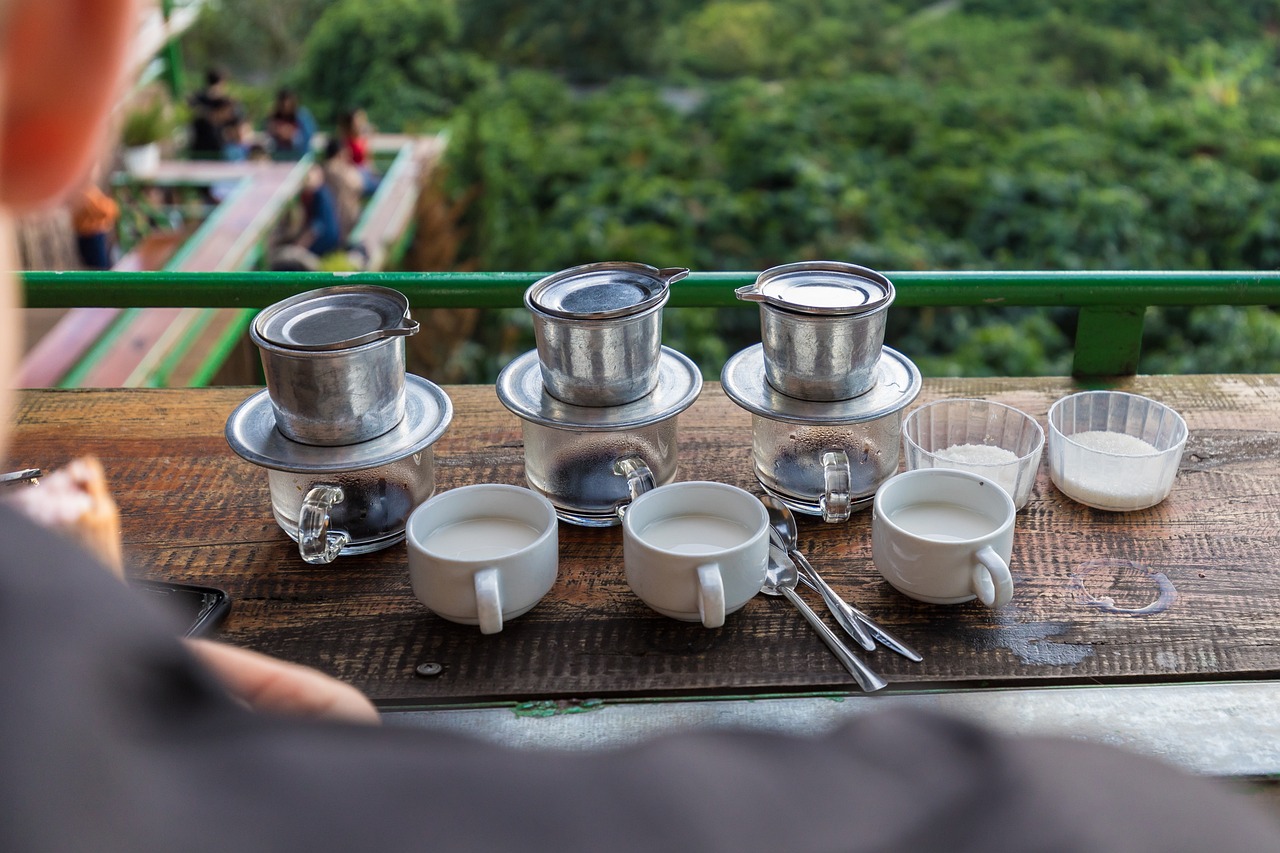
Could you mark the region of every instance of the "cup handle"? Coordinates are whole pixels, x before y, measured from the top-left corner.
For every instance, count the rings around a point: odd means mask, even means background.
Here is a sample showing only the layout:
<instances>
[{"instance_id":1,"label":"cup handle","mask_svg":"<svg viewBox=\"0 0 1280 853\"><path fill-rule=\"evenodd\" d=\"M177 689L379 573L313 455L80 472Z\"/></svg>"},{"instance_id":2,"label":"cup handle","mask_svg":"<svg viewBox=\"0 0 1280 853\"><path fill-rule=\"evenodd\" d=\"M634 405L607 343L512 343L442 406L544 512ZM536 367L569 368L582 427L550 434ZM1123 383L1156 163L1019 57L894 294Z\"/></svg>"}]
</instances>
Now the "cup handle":
<instances>
[{"instance_id":1,"label":"cup handle","mask_svg":"<svg viewBox=\"0 0 1280 853\"><path fill-rule=\"evenodd\" d=\"M316 485L310 489L305 497L300 511L298 544L300 556L308 564L318 565L331 563L350 541L348 532L330 529L330 510L345 499L344 491L340 486Z\"/></svg>"},{"instance_id":2,"label":"cup handle","mask_svg":"<svg viewBox=\"0 0 1280 853\"><path fill-rule=\"evenodd\" d=\"M640 456L630 455L617 459L613 466L614 473L627 479L629 497L624 501L618 504L615 510L619 517L623 516L629 504L642 494L656 488L656 480L652 472Z\"/></svg>"},{"instance_id":3,"label":"cup handle","mask_svg":"<svg viewBox=\"0 0 1280 853\"><path fill-rule=\"evenodd\" d=\"M851 472L847 455L843 450L826 451L822 457L824 484L824 493L820 499L823 521L830 523L843 522L848 520L851 514L850 489Z\"/></svg>"},{"instance_id":4,"label":"cup handle","mask_svg":"<svg viewBox=\"0 0 1280 853\"><path fill-rule=\"evenodd\" d=\"M492 634L499 633L503 627L502 607L499 580L499 570L495 567L489 567L476 573L473 577L479 625L482 634Z\"/></svg>"},{"instance_id":5,"label":"cup handle","mask_svg":"<svg viewBox=\"0 0 1280 853\"><path fill-rule=\"evenodd\" d=\"M723 584L718 564L706 564L698 567L697 571L699 616L705 628L717 628L723 626L725 619L725 601Z\"/></svg>"},{"instance_id":6,"label":"cup handle","mask_svg":"<svg viewBox=\"0 0 1280 853\"><path fill-rule=\"evenodd\" d=\"M1010 571L1004 560L989 546L984 546L975 556L978 563L972 568L972 586L981 603L990 608L1000 608L1011 600L1013 592L1013 584Z\"/></svg>"}]
</instances>

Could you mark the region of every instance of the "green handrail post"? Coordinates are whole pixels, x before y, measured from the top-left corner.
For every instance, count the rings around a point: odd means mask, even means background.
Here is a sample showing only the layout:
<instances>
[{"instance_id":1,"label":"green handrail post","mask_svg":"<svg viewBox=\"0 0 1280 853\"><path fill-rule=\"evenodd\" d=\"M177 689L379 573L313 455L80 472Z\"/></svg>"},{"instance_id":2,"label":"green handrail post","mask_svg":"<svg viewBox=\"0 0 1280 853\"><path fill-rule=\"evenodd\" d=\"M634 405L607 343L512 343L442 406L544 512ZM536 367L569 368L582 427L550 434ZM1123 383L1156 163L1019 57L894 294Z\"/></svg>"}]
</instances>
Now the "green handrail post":
<instances>
[{"instance_id":1,"label":"green handrail post","mask_svg":"<svg viewBox=\"0 0 1280 853\"><path fill-rule=\"evenodd\" d=\"M1095 306L1080 308L1075 342L1072 373L1077 378L1095 379L1101 377L1135 375L1139 363L1146 306Z\"/></svg>"}]
</instances>

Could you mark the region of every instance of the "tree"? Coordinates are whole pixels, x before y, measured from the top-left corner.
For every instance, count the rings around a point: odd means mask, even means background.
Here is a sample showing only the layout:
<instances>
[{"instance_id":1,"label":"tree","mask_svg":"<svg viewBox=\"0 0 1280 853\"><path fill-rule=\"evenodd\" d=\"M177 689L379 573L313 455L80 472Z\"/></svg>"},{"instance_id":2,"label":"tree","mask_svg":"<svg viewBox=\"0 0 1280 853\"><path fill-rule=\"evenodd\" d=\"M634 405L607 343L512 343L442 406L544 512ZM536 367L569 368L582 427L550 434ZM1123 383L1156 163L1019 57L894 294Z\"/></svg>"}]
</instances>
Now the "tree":
<instances>
[{"instance_id":1,"label":"tree","mask_svg":"<svg viewBox=\"0 0 1280 853\"><path fill-rule=\"evenodd\" d=\"M336 0L324 11L306 39L296 77L296 85L321 120L333 120L342 110L363 107L375 125L398 129L426 120L448 116L468 95L494 78L492 65L458 47L462 27L454 0Z\"/></svg>"}]
</instances>

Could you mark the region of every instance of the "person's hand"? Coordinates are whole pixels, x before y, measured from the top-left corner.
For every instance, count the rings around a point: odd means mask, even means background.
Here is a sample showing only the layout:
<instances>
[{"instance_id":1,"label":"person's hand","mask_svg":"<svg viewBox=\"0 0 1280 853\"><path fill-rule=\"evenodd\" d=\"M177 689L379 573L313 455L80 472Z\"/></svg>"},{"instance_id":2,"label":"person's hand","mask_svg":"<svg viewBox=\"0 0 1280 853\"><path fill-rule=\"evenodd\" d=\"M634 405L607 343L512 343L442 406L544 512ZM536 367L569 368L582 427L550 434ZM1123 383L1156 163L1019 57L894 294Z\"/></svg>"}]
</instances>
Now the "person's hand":
<instances>
[{"instance_id":1,"label":"person's hand","mask_svg":"<svg viewBox=\"0 0 1280 853\"><path fill-rule=\"evenodd\" d=\"M186 643L195 656L220 679L231 693L256 711L311 718L360 723L377 723L381 720L371 701L354 687L308 667L287 662L248 650L209 640L189 639Z\"/></svg>"}]
</instances>

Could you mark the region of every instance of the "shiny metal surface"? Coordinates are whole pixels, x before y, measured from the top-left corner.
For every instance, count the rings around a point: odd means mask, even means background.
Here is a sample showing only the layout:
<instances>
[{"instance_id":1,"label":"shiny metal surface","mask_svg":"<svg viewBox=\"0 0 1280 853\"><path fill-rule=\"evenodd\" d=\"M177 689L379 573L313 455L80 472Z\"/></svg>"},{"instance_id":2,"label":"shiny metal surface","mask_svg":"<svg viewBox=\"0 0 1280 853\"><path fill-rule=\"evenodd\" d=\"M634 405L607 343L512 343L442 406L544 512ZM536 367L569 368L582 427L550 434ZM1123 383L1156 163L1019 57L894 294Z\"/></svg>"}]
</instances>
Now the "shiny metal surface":
<instances>
[{"instance_id":1,"label":"shiny metal surface","mask_svg":"<svg viewBox=\"0 0 1280 853\"><path fill-rule=\"evenodd\" d=\"M888 309L895 296L892 284L879 273L852 265L824 262L788 265L763 272L754 287L736 290L739 298L760 302L761 335L766 379L779 392L802 400L821 401L849 400L869 391L876 382L876 366L881 354Z\"/></svg>"},{"instance_id":2,"label":"shiny metal surface","mask_svg":"<svg viewBox=\"0 0 1280 853\"><path fill-rule=\"evenodd\" d=\"M561 429L613 431L646 426L682 412L695 402L702 390L702 376L696 365L684 355L664 346L659 359L658 381L652 393L630 403L610 407L574 406L551 395L543 385L540 375L538 352L531 350L512 360L500 373L496 383L496 393L504 406L525 421Z\"/></svg>"},{"instance_id":3,"label":"shiny metal surface","mask_svg":"<svg viewBox=\"0 0 1280 853\"><path fill-rule=\"evenodd\" d=\"M420 377L410 374L406 378L406 415L393 429L372 440L347 446L325 447L291 441L277 429L270 398L266 390L257 392L236 408L228 419L225 436L233 451L251 463L274 470L302 473L341 472L372 468L412 455L430 446L443 434L451 421L453 412L450 399L440 387Z\"/></svg>"},{"instance_id":4,"label":"shiny metal surface","mask_svg":"<svg viewBox=\"0 0 1280 853\"><path fill-rule=\"evenodd\" d=\"M277 426L292 441L323 446L338 446L368 441L391 430L405 415L405 337L418 331L418 324L408 317L408 300L400 293L380 286L324 288L303 293L272 305L256 315L249 333L259 352Z\"/></svg>"},{"instance_id":5,"label":"shiny metal surface","mask_svg":"<svg viewBox=\"0 0 1280 853\"><path fill-rule=\"evenodd\" d=\"M875 383L875 368L883 342L887 309L863 315L824 317L783 310L762 304L760 314L762 343L765 355L765 374L768 382L781 393L803 400L834 401L854 398L868 391Z\"/></svg>"},{"instance_id":6,"label":"shiny metal surface","mask_svg":"<svg viewBox=\"0 0 1280 853\"><path fill-rule=\"evenodd\" d=\"M525 304L531 312L543 383L550 395L575 406L608 407L629 404L651 393L657 385L661 347L662 309L670 297L669 283L689 273L683 269L661 270L641 264L603 263L577 267L554 274L532 285L525 294Z\"/></svg>"},{"instance_id":7,"label":"shiny metal surface","mask_svg":"<svg viewBox=\"0 0 1280 853\"><path fill-rule=\"evenodd\" d=\"M868 632L881 642L885 647L915 662L924 660L920 654L860 610L844 601L826 582L798 549L798 525L789 507L776 496L766 494L760 498L769 515L771 528L771 539L792 557L797 566L801 582L819 592L836 621L865 649L872 650L876 647Z\"/></svg>"},{"instance_id":8,"label":"shiny metal surface","mask_svg":"<svg viewBox=\"0 0 1280 853\"><path fill-rule=\"evenodd\" d=\"M780 393L765 380L763 345L752 345L731 356L721 370L721 381L727 395L736 403L754 414L770 419L800 424L827 425L843 425L869 421L893 414L898 415L916 399L922 386L921 374L911 360L893 348L883 347L875 368L876 381L871 390L855 398L837 401L816 401L802 400Z\"/></svg>"},{"instance_id":9,"label":"shiny metal surface","mask_svg":"<svg viewBox=\"0 0 1280 853\"><path fill-rule=\"evenodd\" d=\"M852 613L851 609L814 569L798 548L798 530L794 515L787 506L774 496L767 494L759 498L768 513L770 524L770 538L774 545L786 552L796 564L801 582L819 592L834 619L862 648L871 651L875 649L875 644L864 627Z\"/></svg>"},{"instance_id":10,"label":"shiny metal surface","mask_svg":"<svg viewBox=\"0 0 1280 853\"><path fill-rule=\"evenodd\" d=\"M530 310L569 319L596 320L633 315L665 302L670 284L687 276L689 270L682 268L658 269L649 265L625 262L600 262L568 268L544 277L528 288L525 294L525 303Z\"/></svg>"},{"instance_id":11,"label":"shiny metal surface","mask_svg":"<svg viewBox=\"0 0 1280 853\"><path fill-rule=\"evenodd\" d=\"M785 310L825 316L864 314L887 308L894 300L896 291L889 279L879 272L858 265L832 261L809 261L776 266L761 272L753 284L736 290L735 295L740 299L772 305Z\"/></svg>"},{"instance_id":12,"label":"shiny metal surface","mask_svg":"<svg viewBox=\"0 0 1280 853\"><path fill-rule=\"evenodd\" d=\"M402 294L379 286L324 288L303 293L260 311L250 329L251 338L258 348L279 431L294 441L323 446L338 446L368 441L393 429L405 413L405 337L418 331L418 324L408 317L408 301Z\"/></svg>"},{"instance_id":13,"label":"shiny metal surface","mask_svg":"<svg viewBox=\"0 0 1280 853\"><path fill-rule=\"evenodd\" d=\"M862 661L834 634L808 605L795 591L799 575L795 564L784 550L771 543L765 581L761 592L767 595L784 597L797 608L805 619L851 675L860 688L866 692L877 691L887 686L887 682Z\"/></svg>"},{"instance_id":14,"label":"shiny metal surface","mask_svg":"<svg viewBox=\"0 0 1280 853\"><path fill-rule=\"evenodd\" d=\"M867 713L913 708L962 717L1008 735L1066 737L1111 745L1170 762L1192 772L1225 777L1258 778L1280 776L1280 681L1264 681L1155 685L984 689L926 689L861 694L678 701L539 703L491 708L388 711L383 714L389 724L458 732L512 747L587 750L616 748L664 733L695 730L751 729L817 735Z\"/></svg>"},{"instance_id":15,"label":"shiny metal surface","mask_svg":"<svg viewBox=\"0 0 1280 853\"><path fill-rule=\"evenodd\" d=\"M276 423L281 432L293 441L327 447L355 444L373 439L393 429L405 415L405 343L402 337L380 339L352 349L328 351L295 351L257 341Z\"/></svg>"},{"instance_id":16,"label":"shiny metal surface","mask_svg":"<svg viewBox=\"0 0 1280 853\"><path fill-rule=\"evenodd\" d=\"M372 285L323 287L302 293L274 304L257 314L252 325L251 335L267 344L299 351L323 351L353 348L389 337L402 337L417 333L418 323L409 317L408 298L393 289Z\"/></svg>"}]
</instances>

